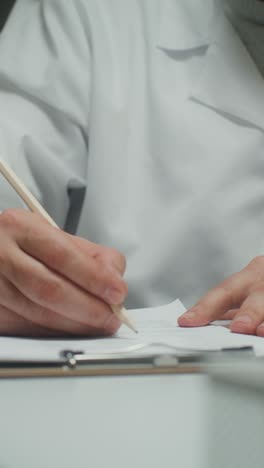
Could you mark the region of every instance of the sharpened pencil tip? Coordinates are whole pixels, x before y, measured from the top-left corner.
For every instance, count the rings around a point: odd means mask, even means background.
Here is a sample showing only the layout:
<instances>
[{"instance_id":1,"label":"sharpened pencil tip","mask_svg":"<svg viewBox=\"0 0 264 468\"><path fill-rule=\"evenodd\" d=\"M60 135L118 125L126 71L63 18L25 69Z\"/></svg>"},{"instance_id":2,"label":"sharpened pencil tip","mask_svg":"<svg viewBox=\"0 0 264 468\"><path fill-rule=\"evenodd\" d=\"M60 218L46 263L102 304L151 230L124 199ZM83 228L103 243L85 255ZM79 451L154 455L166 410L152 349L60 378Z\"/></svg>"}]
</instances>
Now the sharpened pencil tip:
<instances>
[{"instance_id":1,"label":"sharpened pencil tip","mask_svg":"<svg viewBox=\"0 0 264 468\"><path fill-rule=\"evenodd\" d=\"M137 334L138 332L131 320L129 318L126 312L126 309L122 306L111 305L111 307L114 313L118 318L120 321Z\"/></svg>"},{"instance_id":2,"label":"sharpened pencil tip","mask_svg":"<svg viewBox=\"0 0 264 468\"><path fill-rule=\"evenodd\" d=\"M133 331L134 331L134 333L138 334L138 331L132 323L131 320L129 320L126 316L126 320L125 322L128 327Z\"/></svg>"}]
</instances>

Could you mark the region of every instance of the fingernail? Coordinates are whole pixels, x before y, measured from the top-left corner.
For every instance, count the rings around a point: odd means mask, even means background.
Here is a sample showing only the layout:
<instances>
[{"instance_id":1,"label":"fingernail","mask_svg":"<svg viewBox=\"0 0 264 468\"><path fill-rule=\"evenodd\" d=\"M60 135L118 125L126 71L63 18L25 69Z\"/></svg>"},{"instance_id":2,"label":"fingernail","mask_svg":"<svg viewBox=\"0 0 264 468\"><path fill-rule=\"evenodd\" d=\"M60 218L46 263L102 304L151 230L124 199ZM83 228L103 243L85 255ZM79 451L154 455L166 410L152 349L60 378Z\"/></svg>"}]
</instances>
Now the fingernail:
<instances>
[{"instance_id":1,"label":"fingernail","mask_svg":"<svg viewBox=\"0 0 264 468\"><path fill-rule=\"evenodd\" d=\"M108 265L107 268L109 273L111 273L111 275L115 277L120 279L123 278L123 277L120 272L116 267L112 265Z\"/></svg>"},{"instance_id":2,"label":"fingernail","mask_svg":"<svg viewBox=\"0 0 264 468\"><path fill-rule=\"evenodd\" d=\"M104 324L104 331L106 335L111 335L115 333L119 328L121 324L120 320L113 314L111 314Z\"/></svg>"},{"instance_id":3,"label":"fingernail","mask_svg":"<svg viewBox=\"0 0 264 468\"><path fill-rule=\"evenodd\" d=\"M182 323L186 321L187 322L191 322L196 317L196 313L194 312L187 312L185 313L179 318Z\"/></svg>"},{"instance_id":4,"label":"fingernail","mask_svg":"<svg viewBox=\"0 0 264 468\"><path fill-rule=\"evenodd\" d=\"M196 313L194 312L187 312L181 316L188 319L193 319L196 315Z\"/></svg>"},{"instance_id":5,"label":"fingernail","mask_svg":"<svg viewBox=\"0 0 264 468\"><path fill-rule=\"evenodd\" d=\"M233 323L240 323L247 324L247 325L252 323L252 318L248 315L240 315L242 316L235 317L233 321Z\"/></svg>"},{"instance_id":6,"label":"fingernail","mask_svg":"<svg viewBox=\"0 0 264 468\"><path fill-rule=\"evenodd\" d=\"M124 297L123 293L119 290L114 288L107 288L104 294L104 298L107 299L105 300L111 304L121 304L123 301Z\"/></svg>"},{"instance_id":7,"label":"fingernail","mask_svg":"<svg viewBox=\"0 0 264 468\"><path fill-rule=\"evenodd\" d=\"M251 328L250 325L252 325L252 320L250 316L245 314L234 318L235 319L231 322L230 327L231 331L237 333L245 333L245 332L249 333Z\"/></svg>"},{"instance_id":8,"label":"fingernail","mask_svg":"<svg viewBox=\"0 0 264 468\"><path fill-rule=\"evenodd\" d=\"M264 324L260 324L262 325L258 326L257 331L257 335L261 337L264 337Z\"/></svg>"}]
</instances>

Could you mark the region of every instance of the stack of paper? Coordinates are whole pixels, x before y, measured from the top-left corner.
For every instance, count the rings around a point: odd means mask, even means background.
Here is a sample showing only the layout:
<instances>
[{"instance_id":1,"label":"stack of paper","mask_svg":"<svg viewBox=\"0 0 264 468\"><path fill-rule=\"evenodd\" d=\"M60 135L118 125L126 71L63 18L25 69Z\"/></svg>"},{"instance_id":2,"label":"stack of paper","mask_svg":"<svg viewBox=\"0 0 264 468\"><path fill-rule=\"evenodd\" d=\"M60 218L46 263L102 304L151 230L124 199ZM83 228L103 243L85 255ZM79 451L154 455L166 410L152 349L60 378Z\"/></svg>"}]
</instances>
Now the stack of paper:
<instances>
[{"instance_id":1,"label":"stack of paper","mask_svg":"<svg viewBox=\"0 0 264 468\"><path fill-rule=\"evenodd\" d=\"M127 353L139 356L158 352L167 354L174 350L181 354L185 354L192 351L208 351L221 350L225 348L239 348L245 346L253 346L256 354L264 357L264 338L252 336L235 334L231 333L229 329L223 326L215 325L198 328L182 328L177 325L177 318L186 310L180 301L176 300L170 304L163 306L151 308L130 310L129 315L138 329L139 333L135 334L123 325L114 337L95 339L36 339L10 338L4 337L0 338L0 361L6 360L29 361L56 361L59 357L62 350L70 350L74 352L84 352L92 355L103 354Z\"/></svg>"}]
</instances>

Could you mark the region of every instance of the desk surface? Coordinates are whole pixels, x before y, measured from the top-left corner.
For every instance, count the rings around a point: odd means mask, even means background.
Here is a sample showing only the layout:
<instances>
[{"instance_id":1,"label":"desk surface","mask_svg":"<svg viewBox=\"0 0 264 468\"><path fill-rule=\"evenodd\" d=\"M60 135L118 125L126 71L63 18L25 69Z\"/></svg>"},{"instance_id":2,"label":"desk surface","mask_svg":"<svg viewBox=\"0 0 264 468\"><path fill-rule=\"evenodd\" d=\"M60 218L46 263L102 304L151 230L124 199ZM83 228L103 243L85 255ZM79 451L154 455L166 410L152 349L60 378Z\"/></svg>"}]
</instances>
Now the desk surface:
<instances>
[{"instance_id":1,"label":"desk surface","mask_svg":"<svg viewBox=\"0 0 264 468\"><path fill-rule=\"evenodd\" d=\"M205 468L207 428L207 377L200 375L165 375L161 376L147 376L52 379L0 380L0 468L142 468Z\"/></svg>"}]
</instances>

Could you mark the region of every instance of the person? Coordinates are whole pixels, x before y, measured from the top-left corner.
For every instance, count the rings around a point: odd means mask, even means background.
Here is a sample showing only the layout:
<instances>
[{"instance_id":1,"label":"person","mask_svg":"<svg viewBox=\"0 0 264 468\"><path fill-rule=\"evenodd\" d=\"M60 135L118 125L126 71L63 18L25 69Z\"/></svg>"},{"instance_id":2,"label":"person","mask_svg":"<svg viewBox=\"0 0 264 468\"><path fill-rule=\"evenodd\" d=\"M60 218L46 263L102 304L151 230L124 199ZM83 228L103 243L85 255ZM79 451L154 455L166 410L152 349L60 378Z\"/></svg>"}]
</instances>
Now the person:
<instances>
[{"instance_id":1,"label":"person","mask_svg":"<svg viewBox=\"0 0 264 468\"><path fill-rule=\"evenodd\" d=\"M263 182L264 100L262 37L264 19L263 2L255 0L221 2L217 0L78 0L66 2L62 0L26 0L17 2L0 39L0 152L62 229L56 229L37 216L24 209L8 184L1 180L0 251L0 334L5 335L101 335L114 333L120 325L109 305L125 303L128 307L146 307L169 302L177 296L191 309L178 320L181 326L204 325L215 319L231 317L231 331L264 335L264 242L262 233L264 188Z\"/></svg>"}]
</instances>

